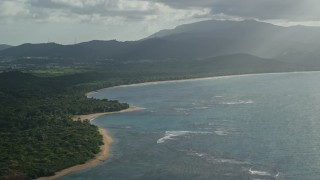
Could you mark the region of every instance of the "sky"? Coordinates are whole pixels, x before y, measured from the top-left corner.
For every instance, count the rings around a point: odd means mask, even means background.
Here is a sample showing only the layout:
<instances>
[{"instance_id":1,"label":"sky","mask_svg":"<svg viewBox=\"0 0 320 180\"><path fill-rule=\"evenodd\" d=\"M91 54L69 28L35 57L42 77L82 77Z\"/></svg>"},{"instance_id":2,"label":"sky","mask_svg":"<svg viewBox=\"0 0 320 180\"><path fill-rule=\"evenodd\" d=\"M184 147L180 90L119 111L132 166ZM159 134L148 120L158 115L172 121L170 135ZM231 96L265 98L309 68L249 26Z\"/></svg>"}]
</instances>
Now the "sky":
<instances>
[{"instance_id":1,"label":"sky","mask_svg":"<svg viewBox=\"0 0 320 180\"><path fill-rule=\"evenodd\" d=\"M61 44L71 44L93 40L117 40L121 41L136 40L146 37L160 30L173 28L179 25L189 23L210 19L221 20L236 20L253 19L268 22L279 25L287 26L300 24L301 25L320 26L320 1L316 0L204 0L0 0L0 44L18 45L25 43L40 43L55 42Z\"/></svg>"}]
</instances>

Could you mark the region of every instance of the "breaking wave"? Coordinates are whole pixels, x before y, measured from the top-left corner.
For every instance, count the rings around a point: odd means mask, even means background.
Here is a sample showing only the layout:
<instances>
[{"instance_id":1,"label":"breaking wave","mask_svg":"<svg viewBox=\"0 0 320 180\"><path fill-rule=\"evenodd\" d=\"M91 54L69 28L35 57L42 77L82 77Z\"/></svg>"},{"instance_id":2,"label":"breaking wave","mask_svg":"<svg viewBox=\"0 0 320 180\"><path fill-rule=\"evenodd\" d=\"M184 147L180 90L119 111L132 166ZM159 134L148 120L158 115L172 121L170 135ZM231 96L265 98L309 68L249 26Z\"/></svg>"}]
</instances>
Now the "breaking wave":
<instances>
[{"instance_id":1,"label":"breaking wave","mask_svg":"<svg viewBox=\"0 0 320 180\"><path fill-rule=\"evenodd\" d=\"M173 140L174 138L175 137L182 136L190 134L213 134L210 132L194 131L166 131L165 134L165 136L157 140L157 142L158 144L163 143L167 140Z\"/></svg>"},{"instance_id":2,"label":"breaking wave","mask_svg":"<svg viewBox=\"0 0 320 180\"><path fill-rule=\"evenodd\" d=\"M239 100L237 101L223 102L219 104L228 105L232 105L247 104L252 104L255 102L251 100Z\"/></svg>"}]
</instances>

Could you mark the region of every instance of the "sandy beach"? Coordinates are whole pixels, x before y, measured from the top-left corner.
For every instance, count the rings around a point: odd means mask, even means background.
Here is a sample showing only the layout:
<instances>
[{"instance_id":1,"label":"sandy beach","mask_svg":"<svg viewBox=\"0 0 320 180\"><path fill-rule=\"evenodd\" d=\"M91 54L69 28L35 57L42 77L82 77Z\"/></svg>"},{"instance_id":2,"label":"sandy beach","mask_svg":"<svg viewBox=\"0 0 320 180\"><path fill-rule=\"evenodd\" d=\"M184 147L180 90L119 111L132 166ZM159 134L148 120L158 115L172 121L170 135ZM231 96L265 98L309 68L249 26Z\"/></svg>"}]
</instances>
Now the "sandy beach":
<instances>
[{"instance_id":1,"label":"sandy beach","mask_svg":"<svg viewBox=\"0 0 320 180\"><path fill-rule=\"evenodd\" d=\"M112 112L98 113L91 114L85 115L76 115L72 118L75 120L83 120L87 119L91 121L91 120L95 120L94 119L103 115L114 114L118 113L122 113L136 111L145 109L146 108L132 106L127 109L126 109L119 111Z\"/></svg>"},{"instance_id":2,"label":"sandy beach","mask_svg":"<svg viewBox=\"0 0 320 180\"><path fill-rule=\"evenodd\" d=\"M88 98L90 98L95 94L106 89L120 88L127 87L141 86L150 85L154 85L168 83L177 83L193 81L212 80L217 79L221 79L237 77L242 77L253 76L271 74L293 74L291 73L298 74L303 74L319 72L320 71L294 71L292 72L281 72L263 73L259 73L243 74L231 75L213 76L206 77L192 78L187 79L171 80L155 81L139 83L122 85L105 88L96 91L92 91L85 94Z\"/></svg>"},{"instance_id":3,"label":"sandy beach","mask_svg":"<svg viewBox=\"0 0 320 180\"><path fill-rule=\"evenodd\" d=\"M95 158L88 161L84 164L76 165L62 170L58 172L56 172L54 176L37 178L37 180L55 180L60 178L68 174L79 171L83 170L96 166L102 162L107 158L111 157L110 150L110 145L113 141L114 140L110 137L105 129L99 128L99 132L102 136L104 145L100 146L101 152L96 155ZM82 121L87 119L91 121L100 116L109 114L122 113L135 111L139 110L143 110L145 108L137 107L128 107L130 108L124 110L113 112L99 113L84 115L77 115L73 117L73 120L80 120Z\"/></svg>"}]
</instances>

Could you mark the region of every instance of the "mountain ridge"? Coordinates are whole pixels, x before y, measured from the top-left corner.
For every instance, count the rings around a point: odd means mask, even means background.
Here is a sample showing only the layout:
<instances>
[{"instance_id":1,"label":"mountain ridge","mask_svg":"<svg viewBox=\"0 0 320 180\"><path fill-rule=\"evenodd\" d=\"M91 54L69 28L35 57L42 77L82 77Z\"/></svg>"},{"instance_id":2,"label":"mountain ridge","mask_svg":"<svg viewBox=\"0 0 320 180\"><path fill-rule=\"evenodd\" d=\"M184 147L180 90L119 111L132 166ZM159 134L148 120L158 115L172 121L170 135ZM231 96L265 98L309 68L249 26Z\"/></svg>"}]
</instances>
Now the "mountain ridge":
<instances>
[{"instance_id":1,"label":"mountain ridge","mask_svg":"<svg viewBox=\"0 0 320 180\"><path fill-rule=\"evenodd\" d=\"M136 41L127 41L121 42L114 40L106 41L96 40L70 45L60 45L55 43L33 44L25 44L0 51L0 57L38 57L61 58L70 58L88 61L96 59L111 59L117 61L138 61L145 60L152 61L176 59L177 60L206 58L239 53L249 54L260 57L270 59L277 59L286 62L292 62L300 64L306 63L311 65L320 63L315 63L320 49L320 42L316 39L320 39L320 28L315 27L299 26L284 27L262 22L252 20L238 21L224 21L208 20L182 25L170 30L162 30L146 38ZM297 54L306 54L303 58L294 55Z\"/></svg>"},{"instance_id":2,"label":"mountain ridge","mask_svg":"<svg viewBox=\"0 0 320 180\"><path fill-rule=\"evenodd\" d=\"M5 44L0 44L0 51L7 49L13 46Z\"/></svg>"}]
</instances>

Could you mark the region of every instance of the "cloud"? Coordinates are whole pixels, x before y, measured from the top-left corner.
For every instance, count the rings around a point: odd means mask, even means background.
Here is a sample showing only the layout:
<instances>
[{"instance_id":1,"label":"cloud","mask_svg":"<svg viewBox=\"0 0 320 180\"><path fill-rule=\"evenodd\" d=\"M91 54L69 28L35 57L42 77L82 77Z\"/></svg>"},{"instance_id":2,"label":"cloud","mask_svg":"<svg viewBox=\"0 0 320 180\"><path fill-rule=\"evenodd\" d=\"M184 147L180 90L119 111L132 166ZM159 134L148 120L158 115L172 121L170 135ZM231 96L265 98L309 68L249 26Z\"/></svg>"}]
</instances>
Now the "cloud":
<instances>
[{"instance_id":1,"label":"cloud","mask_svg":"<svg viewBox=\"0 0 320 180\"><path fill-rule=\"evenodd\" d=\"M2 18L15 17L19 17L28 16L30 13L29 9L26 6L25 1L21 0L12 1L6 0L4 0L0 2L0 17Z\"/></svg>"},{"instance_id":2,"label":"cloud","mask_svg":"<svg viewBox=\"0 0 320 180\"><path fill-rule=\"evenodd\" d=\"M320 2L313 0L306 0L304 1L298 0L217 0L126 0L2 0L0 3L0 16L2 20L10 20L28 19L40 22L58 21L66 22L70 21L83 22L105 22L112 18L120 18L126 21L141 21L153 19L172 21L178 21L182 19L203 19L207 18L218 19L245 19L250 18L262 20L276 20L299 21L316 21L320 20Z\"/></svg>"},{"instance_id":3,"label":"cloud","mask_svg":"<svg viewBox=\"0 0 320 180\"><path fill-rule=\"evenodd\" d=\"M62 11L68 14L81 15L85 15L89 16L96 15L103 17L113 17L120 16L129 18L134 15L135 16L139 16L143 17L149 14L153 14L154 8L152 5L157 3L152 3L136 1L125 2L124 0L51 0L47 1L39 0L32 0L31 3L32 7L45 9L53 11Z\"/></svg>"},{"instance_id":4,"label":"cloud","mask_svg":"<svg viewBox=\"0 0 320 180\"><path fill-rule=\"evenodd\" d=\"M50 39L57 42L68 43L73 42L74 37L81 37L78 41L84 41L92 39L107 39L134 40L143 38L164 28L172 28L181 24L198 21L200 19L205 19L209 17L211 13L209 8L199 7L188 9L177 9L163 3L154 1L134 0L0 0L0 33L9 35L1 39L1 43L18 44L21 42L43 42L43 39Z\"/></svg>"},{"instance_id":5,"label":"cloud","mask_svg":"<svg viewBox=\"0 0 320 180\"><path fill-rule=\"evenodd\" d=\"M62 22L72 21L81 22L97 22L99 21L104 22L108 19L113 18L122 18L123 20L140 21L168 17L168 20L178 20L182 18L186 19L195 16L202 16L209 13L209 8L196 8L192 10L185 10L181 9L177 10L165 4L155 1L129 0L2 0L0 3L0 16L2 20L11 20L15 21L21 19L28 19L39 22L61 21Z\"/></svg>"},{"instance_id":6,"label":"cloud","mask_svg":"<svg viewBox=\"0 0 320 180\"><path fill-rule=\"evenodd\" d=\"M190 0L152 0L154 1L163 3L171 7L179 9L183 9L199 7L203 7L210 8L213 15L216 14L223 14L229 16L234 16L244 18L253 18L263 20L279 19L283 19L291 21L306 20L320 20L320 2L316 0L303 0L305 1L297 0L196 0L198 1Z\"/></svg>"}]
</instances>

